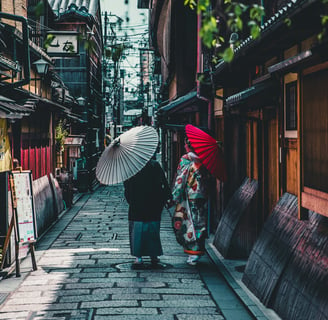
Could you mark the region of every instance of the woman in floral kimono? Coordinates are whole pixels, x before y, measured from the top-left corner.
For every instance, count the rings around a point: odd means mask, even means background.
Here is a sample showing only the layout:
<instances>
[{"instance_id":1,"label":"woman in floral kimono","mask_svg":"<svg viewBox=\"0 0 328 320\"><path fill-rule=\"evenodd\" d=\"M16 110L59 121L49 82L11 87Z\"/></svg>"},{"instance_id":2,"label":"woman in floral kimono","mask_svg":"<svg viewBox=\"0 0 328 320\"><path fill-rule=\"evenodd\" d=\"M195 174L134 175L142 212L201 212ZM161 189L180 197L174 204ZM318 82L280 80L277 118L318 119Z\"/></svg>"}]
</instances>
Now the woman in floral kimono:
<instances>
[{"instance_id":1,"label":"woman in floral kimono","mask_svg":"<svg viewBox=\"0 0 328 320\"><path fill-rule=\"evenodd\" d=\"M176 178L172 193L174 203L176 203L175 213L173 219L173 226L178 243L182 245L185 253L189 255L187 263L191 265L195 265L205 251L205 239L207 235L206 227L208 202L208 186L210 174L198 157L191 146L190 142L186 138L185 143L186 154L181 157L177 170Z\"/></svg>"}]
</instances>

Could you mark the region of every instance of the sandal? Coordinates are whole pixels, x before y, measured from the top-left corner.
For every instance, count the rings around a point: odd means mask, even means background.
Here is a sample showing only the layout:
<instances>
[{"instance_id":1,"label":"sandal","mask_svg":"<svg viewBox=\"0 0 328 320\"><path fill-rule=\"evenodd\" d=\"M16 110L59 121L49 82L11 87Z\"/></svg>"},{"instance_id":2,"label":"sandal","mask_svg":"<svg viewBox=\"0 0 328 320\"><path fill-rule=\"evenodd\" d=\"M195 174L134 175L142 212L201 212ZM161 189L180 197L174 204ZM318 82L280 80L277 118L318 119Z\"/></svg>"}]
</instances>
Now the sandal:
<instances>
[{"instance_id":1,"label":"sandal","mask_svg":"<svg viewBox=\"0 0 328 320\"><path fill-rule=\"evenodd\" d=\"M160 260L158 257L154 256L155 257L151 257L151 264L157 264L161 261Z\"/></svg>"},{"instance_id":2,"label":"sandal","mask_svg":"<svg viewBox=\"0 0 328 320\"><path fill-rule=\"evenodd\" d=\"M143 263L142 257L136 257L136 258L133 264L136 265L144 264Z\"/></svg>"},{"instance_id":3,"label":"sandal","mask_svg":"<svg viewBox=\"0 0 328 320\"><path fill-rule=\"evenodd\" d=\"M198 260L199 262L200 256L194 255L189 255L189 256L186 262L190 265L193 266L197 265Z\"/></svg>"}]
</instances>

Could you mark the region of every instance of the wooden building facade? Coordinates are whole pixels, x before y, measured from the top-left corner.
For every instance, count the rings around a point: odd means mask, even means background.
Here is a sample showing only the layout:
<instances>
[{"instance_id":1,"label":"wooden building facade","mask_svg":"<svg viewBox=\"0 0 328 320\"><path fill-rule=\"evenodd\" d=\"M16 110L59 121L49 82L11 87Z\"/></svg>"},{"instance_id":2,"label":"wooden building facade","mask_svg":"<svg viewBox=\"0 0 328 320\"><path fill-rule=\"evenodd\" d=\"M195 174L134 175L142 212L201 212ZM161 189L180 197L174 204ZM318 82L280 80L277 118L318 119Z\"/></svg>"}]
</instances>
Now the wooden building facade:
<instances>
[{"instance_id":1,"label":"wooden building facade","mask_svg":"<svg viewBox=\"0 0 328 320\"><path fill-rule=\"evenodd\" d=\"M242 280L264 304L272 308L284 319L326 319L328 295L322 293L327 283L327 219L328 215L327 196L327 144L328 133L327 94L324 89L327 83L327 41L325 35L320 41L318 35L323 31L319 15L328 9L321 1L263 1L267 14L261 26L260 39L244 38L234 50L235 57L232 63L220 62L215 68L214 75L216 87L224 97L223 104L225 147L229 178L224 187L224 197L226 204L216 232L214 243L225 257L247 257L247 263ZM289 19L290 25L285 22Z\"/></svg>"},{"instance_id":2,"label":"wooden building facade","mask_svg":"<svg viewBox=\"0 0 328 320\"><path fill-rule=\"evenodd\" d=\"M100 1L80 2L82 1L60 1L48 0L49 4L53 11L55 16L54 31L48 31L47 35L52 39L47 51L54 61L54 69L64 81L70 92L80 103L75 105L74 112L82 117L82 121L74 123L71 127L71 135L85 135L86 142L83 154L86 160L86 168L88 172L90 189L96 183L95 170L98 160L103 149L103 143L105 132L105 126L104 121L105 117L102 90L102 57L103 49L101 20Z\"/></svg>"},{"instance_id":3,"label":"wooden building facade","mask_svg":"<svg viewBox=\"0 0 328 320\"><path fill-rule=\"evenodd\" d=\"M256 39L241 33L240 41L234 49L234 60L230 63L221 60L215 66L211 65L208 53L200 43L198 34L200 18L176 1L158 0L150 2L152 43L161 58L163 83L162 94L163 103L157 114L162 131L162 149L163 163L169 179L173 179L178 159L183 151L184 124L190 123L208 131L223 144L228 178L224 184L217 180L216 193L209 219L212 223L208 230L214 234L214 245L226 259L241 258L248 259L242 281L263 303L273 309L284 319L327 319L328 294L324 293L328 280L327 249L328 243L327 230L328 205L327 170L328 138L327 89L327 36L317 37L324 29L319 16L327 12L327 5L320 0L258 1L264 6L266 14L261 25L261 37ZM213 88L201 85L196 76L202 72ZM213 7L220 4L213 0Z\"/></svg>"},{"instance_id":4,"label":"wooden building facade","mask_svg":"<svg viewBox=\"0 0 328 320\"><path fill-rule=\"evenodd\" d=\"M42 49L44 40L40 26L44 29L51 24L52 15L49 6L45 6L42 14L35 16L35 2L21 1L14 6L13 2L8 0L1 0L1 43L0 66L1 71L0 92L1 96L0 107L0 118L6 119L10 143L10 158L4 168L10 170L12 158L16 158L24 170L32 170L33 180L54 172L56 165L55 146L54 139L56 122L63 118L76 119L72 112L72 101L64 98L60 102L54 98L52 85L54 73L51 69L52 63L51 57ZM46 68L42 73L37 71L37 64L41 61ZM30 17L33 25L29 24Z\"/></svg>"},{"instance_id":5,"label":"wooden building facade","mask_svg":"<svg viewBox=\"0 0 328 320\"><path fill-rule=\"evenodd\" d=\"M96 34L97 39L89 41L92 48L86 52L83 41L78 41L80 35L75 33L74 39L68 39L80 44L82 49L83 77L73 68L68 71L76 76L76 85L79 91L65 84L66 79L56 68L57 62L52 54L47 49L51 43L49 37L49 30L56 34L56 28L61 31L60 25L57 14L50 5L50 1L22 0L15 1L9 0L0 0L0 152L0 168L2 179L0 220L1 224L0 237L0 249L3 244L4 236L8 227L8 180L9 173L13 168L13 159L17 159L23 170L31 170L33 182L33 195L36 200L36 206L37 226L39 235L47 229L64 208L63 197L63 191L55 177L58 167L67 165L57 158L58 150L56 132L59 124L63 124L62 129L70 133L80 134L86 132L89 136L89 146L88 150L91 178L93 173L92 169L95 165L99 151L97 144L97 134L100 142L103 133L101 90L101 57L102 51L100 31ZM95 22L93 15L100 16L99 3L93 2L94 12L89 15L88 8L84 8L83 15L78 17L83 27L83 35L87 32L86 21L91 31L101 30L99 21ZM83 110L78 102L81 92L90 94L92 105L86 104ZM37 70L40 65L46 66L45 70ZM68 41L67 45L70 52L71 48ZM98 42L98 46L94 46L94 42ZM62 62L63 68L68 67ZM66 59L61 55L62 61ZM77 54L71 56L76 58ZM74 156L80 155L76 152Z\"/></svg>"}]
</instances>

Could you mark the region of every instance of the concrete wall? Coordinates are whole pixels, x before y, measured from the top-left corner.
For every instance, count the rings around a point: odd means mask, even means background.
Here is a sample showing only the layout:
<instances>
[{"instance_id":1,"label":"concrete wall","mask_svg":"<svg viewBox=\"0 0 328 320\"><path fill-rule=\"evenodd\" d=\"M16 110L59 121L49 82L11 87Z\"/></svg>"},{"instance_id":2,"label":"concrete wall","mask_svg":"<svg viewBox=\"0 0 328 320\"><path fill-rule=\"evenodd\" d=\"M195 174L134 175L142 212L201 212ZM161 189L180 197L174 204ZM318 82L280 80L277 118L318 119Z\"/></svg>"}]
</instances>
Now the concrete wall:
<instances>
[{"instance_id":1,"label":"concrete wall","mask_svg":"<svg viewBox=\"0 0 328 320\"><path fill-rule=\"evenodd\" d=\"M60 188L56 179L52 175L48 176L44 176L40 178L33 181L33 191L35 211L36 216L37 228L37 232L39 237L58 217L58 216L64 209L62 192Z\"/></svg>"}]
</instances>

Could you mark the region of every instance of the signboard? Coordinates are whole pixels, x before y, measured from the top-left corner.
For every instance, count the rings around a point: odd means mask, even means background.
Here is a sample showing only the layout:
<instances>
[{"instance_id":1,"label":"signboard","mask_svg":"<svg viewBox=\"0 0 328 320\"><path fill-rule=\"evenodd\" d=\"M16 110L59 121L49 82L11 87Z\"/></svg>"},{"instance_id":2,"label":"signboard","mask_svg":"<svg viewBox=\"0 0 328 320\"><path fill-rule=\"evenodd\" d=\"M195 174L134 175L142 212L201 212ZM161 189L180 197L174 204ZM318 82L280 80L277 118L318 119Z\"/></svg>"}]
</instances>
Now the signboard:
<instances>
[{"instance_id":1,"label":"signboard","mask_svg":"<svg viewBox=\"0 0 328 320\"><path fill-rule=\"evenodd\" d=\"M222 97L222 98L215 98L214 101L214 112L215 116L222 116L223 114L223 93L223 89L220 89L216 91L216 96L218 97Z\"/></svg>"},{"instance_id":2,"label":"signboard","mask_svg":"<svg viewBox=\"0 0 328 320\"><path fill-rule=\"evenodd\" d=\"M80 158L81 154L80 156L80 147L74 146L70 147L69 148L69 157L72 158Z\"/></svg>"},{"instance_id":3,"label":"signboard","mask_svg":"<svg viewBox=\"0 0 328 320\"><path fill-rule=\"evenodd\" d=\"M10 170L11 166L11 156L10 143L7 128L7 119L0 119L0 169L1 173L3 171Z\"/></svg>"},{"instance_id":4,"label":"signboard","mask_svg":"<svg viewBox=\"0 0 328 320\"><path fill-rule=\"evenodd\" d=\"M78 35L75 31L74 33L70 32L64 32L60 33L52 32L47 35L52 38L52 40L47 48L47 53L57 55L55 54L64 55L74 54L78 53Z\"/></svg>"},{"instance_id":5,"label":"signboard","mask_svg":"<svg viewBox=\"0 0 328 320\"><path fill-rule=\"evenodd\" d=\"M32 242L36 241L37 236L36 221L32 188L32 180L31 171L12 171L15 189L15 193L17 208L16 206L17 216L17 226L18 230L19 242L22 243Z\"/></svg>"}]
</instances>

